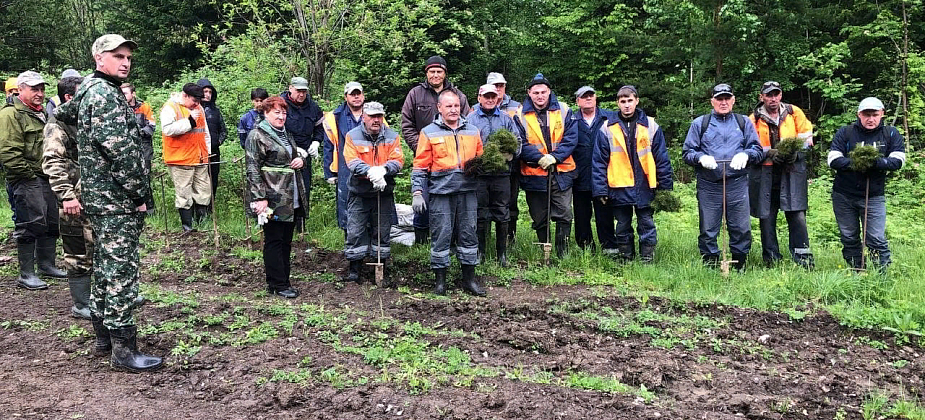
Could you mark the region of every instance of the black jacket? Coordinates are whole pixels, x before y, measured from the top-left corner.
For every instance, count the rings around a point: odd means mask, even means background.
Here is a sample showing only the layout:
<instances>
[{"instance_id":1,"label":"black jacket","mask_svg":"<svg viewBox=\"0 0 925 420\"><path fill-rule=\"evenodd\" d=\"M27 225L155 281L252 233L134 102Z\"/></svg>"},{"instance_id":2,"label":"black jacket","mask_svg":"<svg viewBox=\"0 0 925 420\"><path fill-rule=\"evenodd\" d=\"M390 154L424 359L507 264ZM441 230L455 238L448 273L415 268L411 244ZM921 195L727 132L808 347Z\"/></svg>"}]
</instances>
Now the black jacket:
<instances>
[{"instance_id":1,"label":"black jacket","mask_svg":"<svg viewBox=\"0 0 925 420\"><path fill-rule=\"evenodd\" d=\"M220 108L216 104L218 92L208 79L202 78L197 83L201 88L209 87L214 91L210 101L200 101L204 111L207 124L211 138L211 150L213 154L219 153L219 146L224 143L227 136L227 129L224 122Z\"/></svg>"},{"instance_id":2,"label":"black jacket","mask_svg":"<svg viewBox=\"0 0 925 420\"><path fill-rule=\"evenodd\" d=\"M827 160L830 167L836 171L833 183L833 191L849 196L864 199L869 179L869 196L880 196L884 195L887 172L900 169L905 162L904 141L902 136L895 127L885 125L881 122L879 126L871 130L864 128L858 120L853 124L840 128L835 135L831 144ZM851 160L848 156L853 149L861 143L875 146L880 152L881 157L877 159L873 168L866 172L857 172L850 169Z\"/></svg>"}]
</instances>

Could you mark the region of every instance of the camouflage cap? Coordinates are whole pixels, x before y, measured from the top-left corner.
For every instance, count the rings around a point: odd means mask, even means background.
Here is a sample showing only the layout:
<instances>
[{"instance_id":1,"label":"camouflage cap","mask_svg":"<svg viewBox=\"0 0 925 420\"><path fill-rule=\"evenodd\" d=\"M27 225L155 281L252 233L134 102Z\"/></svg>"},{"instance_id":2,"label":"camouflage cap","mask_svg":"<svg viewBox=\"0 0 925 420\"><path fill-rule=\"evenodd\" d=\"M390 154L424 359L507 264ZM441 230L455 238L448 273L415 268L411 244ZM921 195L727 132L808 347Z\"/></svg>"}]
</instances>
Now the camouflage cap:
<instances>
[{"instance_id":1,"label":"camouflage cap","mask_svg":"<svg viewBox=\"0 0 925 420\"><path fill-rule=\"evenodd\" d=\"M366 102L363 107L363 112L366 114L371 116L376 115L384 115L385 113L384 107L381 103L377 102Z\"/></svg>"},{"instance_id":2,"label":"camouflage cap","mask_svg":"<svg viewBox=\"0 0 925 420\"><path fill-rule=\"evenodd\" d=\"M32 71L26 71L19 74L17 78L18 85L24 84L30 86L36 86L42 84L48 84L39 73Z\"/></svg>"},{"instance_id":3,"label":"camouflage cap","mask_svg":"<svg viewBox=\"0 0 925 420\"><path fill-rule=\"evenodd\" d=\"M297 90L308 90L309 86L308 87L308 82L305 78L301 77L293 77L290 81L290 85Z\"/></svg>"},{"instance_id":4,"label":"camouflage cap","mask_svg":"<svg viewBox=\"0 0 925 420\"><path fill-rule=\"evenodd\" d=\"M112 51L127 43L132 50L137 49L138 45L134 41L128 40L117 34L107 34L102 36L101 36L94 41L91 51L93 55L100 54L104 52Z\"/></svg>"}]
</instances>

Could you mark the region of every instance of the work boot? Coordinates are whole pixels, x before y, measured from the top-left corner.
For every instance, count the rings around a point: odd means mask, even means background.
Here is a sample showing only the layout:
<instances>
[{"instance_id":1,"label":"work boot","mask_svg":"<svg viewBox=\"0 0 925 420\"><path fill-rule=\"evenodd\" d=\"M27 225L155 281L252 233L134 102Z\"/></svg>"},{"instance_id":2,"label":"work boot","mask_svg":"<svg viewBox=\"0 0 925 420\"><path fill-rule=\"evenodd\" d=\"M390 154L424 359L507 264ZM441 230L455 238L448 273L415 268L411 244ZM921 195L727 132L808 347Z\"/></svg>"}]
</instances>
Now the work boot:
<instances>
[{"instance_id":1,"label":"work boot","mask_svg":"<svg viewBox=\"0 0 925 420\"><path fill-rule=\"evenodd\" d=\"M203 223L209 224L206 222L210 219L211 211L210 206L206 205L194 204L193 208L195 221L196 224L200 230L209 230L204 228Z\"/></svg>"},{"instance_id":2,"label":"work boot","mask_svg":"<svg viewBox=\"0 0 925 420\"><path fill-rule=\"evenodd\" d=\"M745 272L748 254L740 254L732 253L732 259L737 262L732 263L732 267L739 272Z\"/></svg>"},{"instance_id":3,"label":"work boot","mask_svg":"<svg viewBox=\"0 0 925 420\"><path fill-rule=\"evenodd\" d=\"M806 253L804 254L796 254L794 257L795 262L800 266L805 269L809 270L813 270L815 268L813 255L810 253Z\"/></svg>"},{"instance_id":4,"label":"work boot","mask_svg":"<svg viewBox=\"0 0 925 420\"><path fill-rule=\"evenodd\" d=\"M516 241L516 220L514 220L509 222L508 229L508 235L507 233L508 242L507 242L509 246L514 244Z\"/></svg>"},{"instance_id":5,"label":"work boot","mask_svg":"<svg viewBox=\"0 0 925 420\"><path fill-rule=\"evenodd\" d=\"M193 227L193 212L192 208L187 209L179 208L178 210L184 235L196 231Z\"/></svg>"},{"instance_id":6,"label":"work boot","mask_svg":"<svg viewBox=\"0 0 925 420\"><path fill-rule=\"evenodd\" d=\"M648 264L654 261L656 245L652 244L653 245L645 244L639 244L640 261L643 263Z\"/></svg>"},{"instance_id":7,"label":"work boot","mask_svg":"<svg viewBox=\"0 0 925 420\"><path fill-rule=\"evenodd\" d=\"M849 268L856 270L864 269L863 264L864 256L844 256Z\"/></svg>"},{"instance_id":8,"label":"work boot","mask_svg":"<svg viewBox=\"0 0 925 420\"><path fill-rule=\"evenodd\" d=\"M617 244L618 253L618 257L622 262L627 263L633 261L635 258L635 247L633 243L626 244Z\"/></svg>"},{"instance_id":9,"label":"work boot","mask_svg":"<svg viewBox=\"0 0 925 420\"><path fill-rule=\"evenodd\" d=\"M57 237L44 237L37 240L35 244L36 261L39 275L54 278L67 278L67 273L55 266L55 254Z\"/></svg>"},{"instance_id":10,"label":"work boot","mask_svg":"<svg viewBox=\"0 0 925 420\"><path fill-rule=\"evenodd\" d=\"M508 222L496 222L496 252L500 267L507 267L508 265L506 255L508 236Z\"/></svg>"},{"instance_id":11,"label":"work boot","mask_svg":"<svg viewBox=\"0 0 925 420\"><path fill-rule=\"evenodd\" d=\"M36 248L36 243L32 242L28 243L18 242L17 246L20 271L19 277L16 284L29 290L36 290L45 289L49 286L35 275Z\"/></svg>"},{"instance_id":12,"label":"work boot","mask_svg":"<svg viewBox=\"0 0 925 420\"><path fill-rule=\"evenodd\" d=\"M392 282L390 270L390 260L382 260L383 268L382 267L383 273L383 277L380 286L384 288L394 288L395 285Z\"/></svg>"},{"instance_id":13,"label":"work boot","mask_svg":"<svg viewBox=\"0 0 925 420\"><path fill-rule=\"evenodd\" d=\"M446 282L447 268L439 268L433 270L435 275L435 284L434 293L438 295L445 296L447 290L446 286Z\"/></svg>"},{"instance_id":14,"label":"work boot","mask_svg":"<svg viewBox=\"0 0 925 420\"><path fill-rule=\"evenodd\" d=\"M536 230L537 240L538 243L547 243L550 239L548 233L548 231L549 227L547 226L548 227L538 229Z\"/></svg>"},{"instance_id":15,"label":"work boot","mask_svg":"<svg viewBox=\"0 0 925 420\"><path fill-rule=\"evenodd\" d=\"M425 244L429 243L429 229L425 228L420 228L414 227L415 237L415 244Z\"/></svg>"},{"instance_id":16,"label":"work boot","mask_svg":"<svg viewBox=\"0 0 925 420\"><path fill-rule=\"evenodd\" d=\"M486 247L488 226L490 226L490 222L478 222L477 225L478 251L478 264L482 264L484 261L486 253Z\"/></svg>"},{"instance_id":17,"label":"work boot","mask_svg":"<svg viewBox=\"0 0 925 420\"><path fill-rule=\"evenodd\" d=\"M133 302L133 308L136 309L140 308L145 305L148 301L146 297L139 293L136 297Z\"/></svg>"},{"instance_id":18,"label":"work boot","mask_svg":"<svg viewBox=\"0 0 925 420\"><path fill-rule=\"evenodd\" d=\"M350 260L349 263L348 275L346 276L345 281L350 281L354 282L358 284L362 284L363 282L360 276L359 272L363 263L363 260Z\"/></svg>"},{"instance_id":19,"label":"work boot","mask_svg":"<svg viewBox=\"0 0 925 420\"><path fill-rule=\"evenodd\" d=\"M720 259L720 254L702 254L702 260L704 265L708 268L715 269L718 267Z\"/></svg>"},{"instance_id":20,"label":"work boot","mask_svg":"<svg viewBox=\"0 0 925 420\"><path fill-rule=\"evenodd\" d=\"M462 288L467 292L475 296L485 296L486 292L478 283L476 280L475 269L475 265L461 265L462 276L461 283Z\"/></svg>"},{"instance_id":21,"label":"work boot","mask_svg":"<svg viewBox=\"0 0 925 420\"><path fill-rule=\"evenodd\" d=\"M103 319L92 314L90 318L95 334L94 356L105 356L111 354L112 346L109 329L104 326Z\"/></svg>"},{"instance_id":22,"label":"work boot","mask_svg":"<svg viewBox=\"0 0 925 420\"><path fill-rule=\"evenodd\" d=\"M568 251L569 240L569 236L571 228L571 222L556 222L555 249L557 258L562 259Z\"/></svg>"},{"instance_id":23,"label":"work boot","mask_svg":"<svg viewBox=\"0 0 925 420\"><path fill-rule=\"evenodd\" d=\"M89 302L90 296L90 276L82 276L80 277L73 277L68 280L70 292L74 304L71 309L71 315L75 318L85 319L89 320L90 318Z\"/></svg>"},{"instance_id":24,"label":"work boot","mask_svg":"<svg viewBox=\"0 0 925 420\"><path fill-rule=\"evenodd\" d=\"M112 344L111 367L116 370L124 370L133 373L138 373L152 371L158 369L163 366L163 359L159 357L151 356L139 352L137 348L137 326L128 326L123 328L110 329L110 336Z\"/></svg>"}]
</instances>

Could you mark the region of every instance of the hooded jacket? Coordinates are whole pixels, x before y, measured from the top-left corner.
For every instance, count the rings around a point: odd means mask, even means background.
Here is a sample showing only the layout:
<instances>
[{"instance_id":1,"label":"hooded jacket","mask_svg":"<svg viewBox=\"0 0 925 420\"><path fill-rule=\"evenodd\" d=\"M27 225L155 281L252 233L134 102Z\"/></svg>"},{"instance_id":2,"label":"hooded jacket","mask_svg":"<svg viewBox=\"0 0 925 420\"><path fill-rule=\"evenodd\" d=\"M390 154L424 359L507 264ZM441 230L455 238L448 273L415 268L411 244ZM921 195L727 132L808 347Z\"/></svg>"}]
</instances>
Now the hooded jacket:
<instances>
[{"instance_id":1,"label":"hooded jacket","mask_svg":"<svg viewBox=\"0 0 925 420\"><path fill-rule=\"evenodd\" d=\"M27 180L39 177L47 178L41 167L44 140L43 130L48 118L43 110L36 111L25 104L16 96L11 103L0 108L0 162L5 169L8 182L20 180Z\"/></svg>"},{"instance_id":2,"label":"hooded jacket","mask_svg":"<svg viewBox=\"0 0 925 420\"><path fill-rule=\"evenodd\" d=\"M418 147L418 141L421 130L426 126L434 122L437 115L437 103L439 94L425 81L413 87L406 96L401 112L402 116L401 125L401 134L406 143L412 151L416 151ZM459 95L460 103L460 116L467 116L470 111L466 95L445 79L444 84L444 90L450 89Z\"/></svg>"},{"instance_id":3,"label":"hooded jacket","mask_svg":"<svg viewBox=\"0 0 925 420\"><path fill-rule=\"evenodd\" d=\"M856 120L853 124L840 128L833 138L827 158L828 166L836 171L833 183L833 191L855 198L864 198L869 183L869 196L884 196L887 171L899 170L904 164L906 159L903 137L895 127L886 125L881 121L880 125L873 129L868 130L861 124L860 120ZM872 145L879 150L881 156L875 161L875 166L866 172L857 172L850 169L851 160L848 154L860 144Z\"/></svg>"},{"instance_id":4,"label":"hooded jacket","mask_svg":"<svg viewBox=\"0 0 925 420\"><path fill-rule=\"evenodd\" d=\"M672 169L663 132L654 119L647 116L642 109L637 108L635 116L628 122L635 125L632 130L628 129L625 122L618 116L608 121L599 130L595 140L592 168L592 195L596 197L607 196L610 204L616 206L631 205L642 208L649 206L655 195L655 189L671 190L673 186ZM611 159L618 152L614 147L614 133L622 134L626 148L622 152L631 167L623 167ZM611 170L626 172L622 173L617 172L624 180L631 176L633 185L625 187L612 186L616 180L610 178ZM654 174L647 173L640 161L647 155L651 156ZM655 186L650 185L650 177L655 179ZM636 143L644 138L647 144Z\"/></svg>"},{"instance_id":5,"label":"hooded jacket","mask_svg":"<svg viewBox=\"0 0 925 420\"><path fill-rule=\"evenodd\" d=\"M748 154L748 164L752 165L760 163L764 157L754 124L747 117L743 116L745 132L741 131L733 113L721 114L711 111L712 115L706 131L701 139L700 132L701 124L706 115L698 117L692 122L682 148L682 155L684 162L696 168L698 181L722 182L725 167L726 179L734 179L748 175L748 167L734 171L728 164L721 162L731 160L739 151ZM719 164L712 171L702 167L698 159L705 155L711 155Z\"/></svg>"},{"instance_id":6,"label":"hooded jacket","mask_svg":"<svg viewBox=\"0 0 925 420\"><path fill-rule=\"evenodd\" d=\"M211 139L211 153L219 153L219 146L223 144L227 137L227 131L220 108L216 105L218 92L207 78L202 78L197 83L201 88L209 87L214 91L210 101L201 100L201 104L204 110L207 124Z\"/></svg>"},{"instance_id":7,"label":"hooded jacket","mask_svg":"<svg viewBox=\"0 0 925 420\"><path fill-rule=\"evenodd\" d=\"M307 150L312 142L318 142L319 145L323 144L324 133L322 125L323 113L317 103L307 96L304 102L300 104L294 103L291 99L288 90L280 95L287 103L288 107L285 126L287 131L293 138L297 146Z\"/></svg>"}]
</instances>

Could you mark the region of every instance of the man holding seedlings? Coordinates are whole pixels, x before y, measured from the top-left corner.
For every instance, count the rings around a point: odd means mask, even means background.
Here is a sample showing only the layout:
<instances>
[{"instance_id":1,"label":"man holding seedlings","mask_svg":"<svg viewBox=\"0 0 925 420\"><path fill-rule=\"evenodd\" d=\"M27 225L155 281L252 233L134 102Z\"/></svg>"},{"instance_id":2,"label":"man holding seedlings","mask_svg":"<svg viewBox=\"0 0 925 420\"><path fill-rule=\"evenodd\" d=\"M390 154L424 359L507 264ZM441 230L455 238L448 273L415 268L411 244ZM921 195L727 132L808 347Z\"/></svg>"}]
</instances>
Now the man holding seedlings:
<instances>
[{"instance_id":1,"label":"man holding seedlings","mask_svg":"<svg viewBox=\"0 0 925 420\"><path fill-rule=\"evenodd\" d=\"M696 167L697 177L697 193L700 221L699 249L704 263L709 266L716 266L720 259L720 250L717 244L723 218L725 217L730 249L734 262L733 267L740 271L745 269L747 256L751 246L751 229L749 217L748 182L747 165L760 163L764 158L754 125L747 117L732 112L735 99L731 86L723 82L713 87L711 102L714 111L693 120L682 148L682 157L686 163Z\"/></svg>"},{"instance_id":2,"label":"man holding seedlings","mask_svg":"<svg viewBox=\"0 0 925 420\"><path fill-rule=\"evenodd\" d=\"M891 264L891 256L886 236L886 202L884 194L887 173L901 168L905 162L904 139L896 128L883 124L884 104L876 97L867 97L859 103L857 114L857 121L838 130L833 138L827 160L829 166L837 172L833 181L832 202L843 248L843 256L851 268L864 269L866 264L863 256L861 226L865 229L863 239L883 271Z\"/></svg>"},{"instance_id":3,"label":"man holding seedlings","mask_svg":"<svg viewBox=\"0 0 925 420\"><path fill-rule=\"evenodd\" d=\"M343 157L349 176L348 187L346 237L344 253L350 265L347 280L362 284L359 272L365 257L380 258L383 265L383 277L381 286L390 287L391 281L388 270L388 261L390 257L390 232L394 216L394 179L403 166L404 158L398 133L385 126L384 106L377 102L370 102L363 105L362 124L348 132L344 137Z\"/></svg>"},{"instance_id":4,"label":"man holding seedlings","mask_svg":"<svg viewBox=\"0 0 925 420\"><path fill-rule=\"evenodd\" d=\"M779 82L769 81L762 86L757 107L748 118L754 123L765 158L761 165L752 166L749 178L749 192L751 215L759 219L763 261L770 266L782 259L777 236L777 216L779 211L784 211L788 225L790 255L796 263L806 268L814 268L814 259L810 248L805 214L808 206L808 187L806 155L804 151L813 145L813 126L799 107L782 102L782 90Z\"/></svg>"},{"instance_id":5,"label":"man holding seedlings","mask_svg":"<svg viewBox=\"0 0 925 420\"><path fill-rule=\"evenodd\" d=\"M438 117L421 131L412 173L412 207L418 215L429 210L431 219L431 266L435 275L435 293L443 296L446 292L446 276L450 263L450 241L455 237L456 254L462 269L462 287L471 294L481 296L486 293L475 279L475 267L478 262L478 242L476 232L477 217L476 178L466 175L464 170L467 162L482 155L483 149L478 128L469 123L462 116L461 99L455 91L446 88L438 97L437 105ZM429 189L429 196L426 200L422 192Z\"/></svg>"},{"instance_id":6,"label":"man holding seedlings","mask_svg":"<svg viewBox=\"0 0 925 420\"><path fill-rule=\"evenodd\" d=\"M632 219L635 212L639 239L639 252L641 261L648 263L654 260L657 236L652 203L658 190L671 190L673 186L672 169L663 132L655 119L646 115L642 109L638 108L638 93L634 86L624 86L617 93L620 111L618 116L599 129L601 135L597 136L593 152L592 181L593 195L603 206L610 206L612 210L598 214L598 218L612 213L617 219L616 232L613 240L621 258L627 261L635 259L635 242L632 227ZM613 233L613 219L606 221Z\"/></svg>"},{"instance_id":7,"label":"man holding seedlings","mask_svg":"<svg viewBox=\"0 0 925 420\"><path fill-rule=\"evenodd\" d=\"M135 299L138 293L139 267L138 245L144 223L145 200L150 194L149 170L143 158L141 132L133 111L119 87L128 76L133 51L138 45L114 33L100 36L91 46L97 71L81 84L72 100L60 106L57 112L57 119L76 126L78 144L82 205L93 229L95 241L93 283L91 294L91 320L96 336L95 353L100 354L111 352L110 365L115 369L139 372L154 370L162 366L162 358L143 354L137 350L137 329L132 313L136 306Z\"/></svg>"},{"instance_id":8,"label":"man holding seedlings","mask_svg":"<svg viewBox=\"0 0 925 420\"><path fill-rule=\"evenodd\" d=\"M516 236L517 221L519 217L519 207L518 202L520 189L519 184L520 174L516 158L509 178L511 186L510 189L509 211L508 238L508 244L514 243ZM497 90L500 100L499 107L501 111L506 113L511 117L515 119L522 106L521 103L511 98L506 92L506 86L507 82L502 73L494 72L489 72L486 79L486 84L494 85Z\"/></svg>"},{"instance_id":9,"label":"man holding seedlings","mask_svg":"<svg viewBox=\"0 0 925 420\"><path fill-rule=\"evenodd\" d=\"M477 172L478 186L477 190L478 212L477 228L479 260L481 264L486 254L487 235L493 220L496 227L496 252L499 263L503 266L507 266L506 254L510 216L511 184L510 177L513 167L512 162L520 153L522 146L520 131L516 126L514 121L500 106L501 97L496 87L490 83L479 87L478 102L469 116L468 122L476 127L479 131L484 152Z\"/></svg>"}]
</instances>

